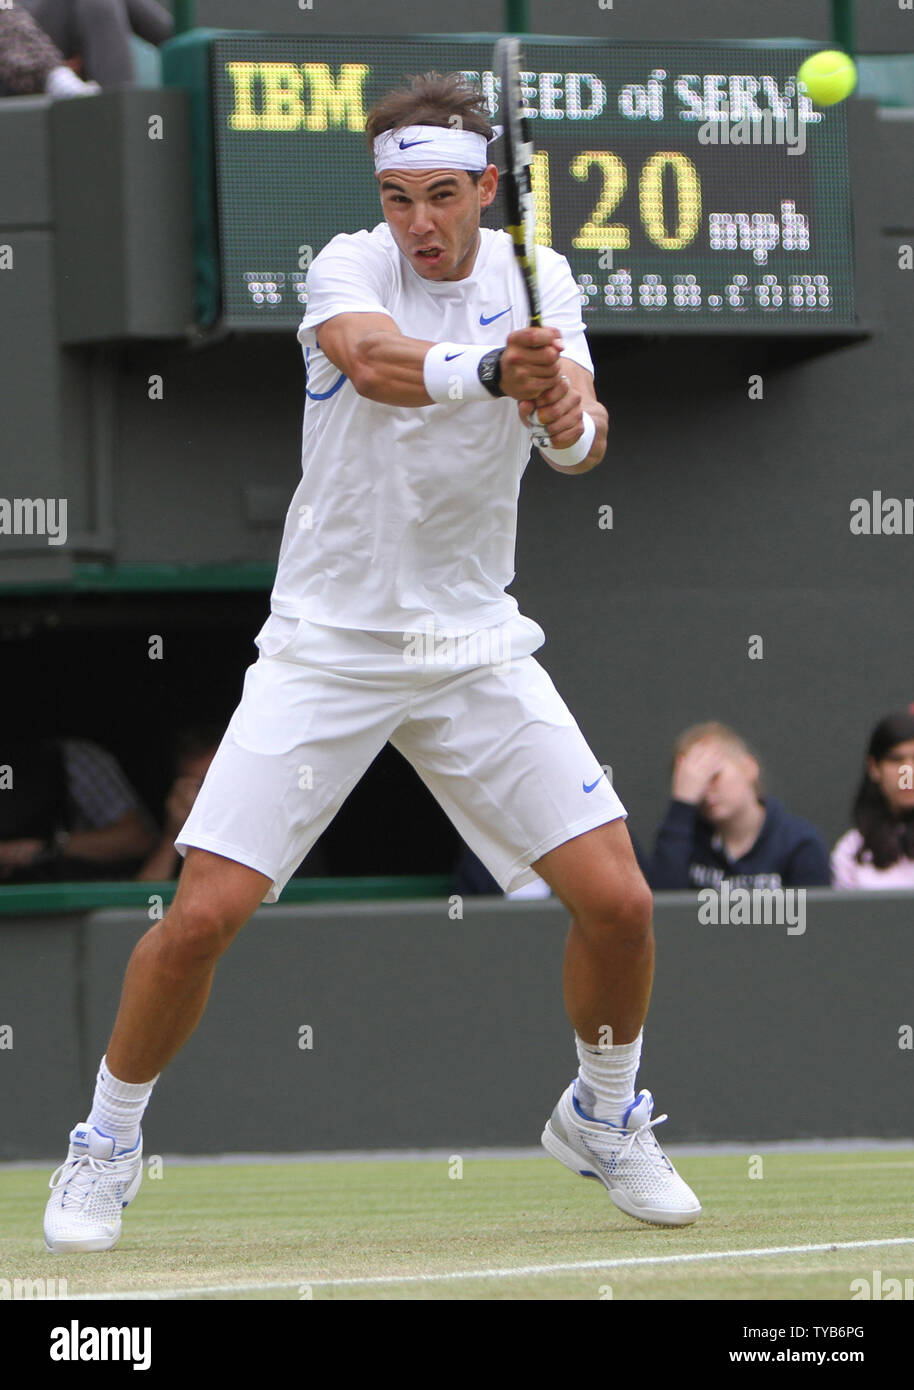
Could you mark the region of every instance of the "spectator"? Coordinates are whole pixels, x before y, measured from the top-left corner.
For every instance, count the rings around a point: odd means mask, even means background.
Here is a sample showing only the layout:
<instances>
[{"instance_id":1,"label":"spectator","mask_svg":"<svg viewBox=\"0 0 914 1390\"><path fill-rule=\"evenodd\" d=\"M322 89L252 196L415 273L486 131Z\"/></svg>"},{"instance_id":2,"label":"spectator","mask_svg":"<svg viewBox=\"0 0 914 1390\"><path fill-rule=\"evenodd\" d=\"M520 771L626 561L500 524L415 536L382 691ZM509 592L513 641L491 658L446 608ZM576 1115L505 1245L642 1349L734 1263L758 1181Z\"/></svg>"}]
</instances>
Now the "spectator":
<instances>
[{"instance_id":1,"label":"spectator","mask_svg":"<svg viewBox=\"0 0 914 1390\"><path fill-rule=\"evenodd\" d=\"M862 776L853 807L854 828L846 832L835 845L831 857L832 882L836 889L914 888L914 715L914 704L909 709L888 715L877 724L871 735Z\"/></svg>"},{"instance_id":2,"label":"spectator","mask_svg":"<svg viewBox=\"0 0 914 1390\"><path fill-rule=\"evenodd\" d=\"M53 97L65 97L96 94L100 89L97 82L84 82L65 62L63 54L27 11L14 4L10 8L0 7L0 95L15 96L47 94Z\"/></svg>"},{"instance_id":3,"label":"spectator","mask_svg":"<svg viewBox=\"0 0 914 1390\"><path fill-rule=\"evenodd\" d=\"M114 757L91 741L66 738L17 743L6 739L0 765L9 768L9 784L0 794L0 881L31 882L132 877L138 862L151 848L155 838L151 820Z\"/></svg>"},{"instance_id":4,"label":"spectator","mask_svg":"<svg viewBox=\"0 0 914 1390\"><path fill-rule=\"evenodd\" d=\"M173 843L189 814L221 739L222 731L210 725L186 730L178 739L174 780L167 796L165 808L165 823L161 838L137 874L138 881L164 881L177 878L181 859Z\"/></svg>"},{"instance_id":5,"label":"spectator","mask_svg":"<svg viewBox=\"0 0 914 1390\"><path fill-rule=\"evenodd\" d=\"M655 890L718 888L725 878L733 888L769 888L830 885L827 847L816 827L789 814L775 798L763 794L761 765L742 738L726 725L712 721L689 728L675 744L670 806L658 832L646 877Z\"/></svg>"},{"instance_id":6,"label":"spectator","mask_svg":"<svg viewBox=\"0 0 914 1390\"><path fill-rule=\"evenodd\" d=\"M157 47L173 34L173 20L168 11L155 0L19 0L68 59L80 58L83 76L105 87L135 84L135 68L130 43L131 32Z\"/></svg>"},{"instance_id":7,"label":"spectator","mask_svg":"<svg viewBox=\"0 0 914 1390\"><path fill-rule=\"evenodd\" d=\"M156 844L136 875L137 881L166 881L178 878L182 861L174 843L192 807L223 736L224 724L206 723L185 729L177 738L173 781L166 798L164 828ZM327 858L320 840L294 872L293 878L330 877Z\"/></svg>"}]
</instances>

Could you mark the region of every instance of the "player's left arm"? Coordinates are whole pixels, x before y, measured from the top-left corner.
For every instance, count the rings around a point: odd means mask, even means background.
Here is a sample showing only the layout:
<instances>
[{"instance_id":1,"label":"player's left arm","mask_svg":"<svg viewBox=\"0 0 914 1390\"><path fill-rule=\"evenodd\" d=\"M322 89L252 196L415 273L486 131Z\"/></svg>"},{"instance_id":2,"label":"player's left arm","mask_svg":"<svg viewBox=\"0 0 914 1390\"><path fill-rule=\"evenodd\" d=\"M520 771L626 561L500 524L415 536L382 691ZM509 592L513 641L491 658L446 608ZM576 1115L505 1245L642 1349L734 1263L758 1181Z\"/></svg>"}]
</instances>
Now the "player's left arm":
<instances>
[{"instance_id":1,"label":"player's left arm","mask_svg":"<svg viewBox=\"0 0 914 1390\"><path fill-rule=\"evenodd\" d=\"M586 456L570 467L546 459L550 466L560 473L585 473L596 467L605 455L608 430L608 413L595 396L592 362L587 344L581 308L581 294L567 259L550 248L537 246L537 256L543 323L559 329L562 335L564 352L559 360L560 378L539 395L535 402L522 402L519 413L526 424L534 408L541 423L547 428L552 448L559 450L571 448L585 433L584 412L592 417L596 432Z\"/></svg>"},{"instance_id":2,"label":"player's left arm","mask_svg":"<svg viewBox=\"0 0 914 1390\"><path fill-rule=\"evenodd\" d=\"M522 419L526 425L534 409L541 424L547 428L552 447L558 449L570 448L584 433L583 415L585 411L593 418L596 431L590 450L584 459L574 466L564 467L545 459L556 472L567 474L588 473L602 461L606 450L608 433L608 413L595 396L593 378L588 370L572 359L562 356L559 362L561 373L560 381L534 401L520 402L518 408Z\"/></svg>"}]
</instances>

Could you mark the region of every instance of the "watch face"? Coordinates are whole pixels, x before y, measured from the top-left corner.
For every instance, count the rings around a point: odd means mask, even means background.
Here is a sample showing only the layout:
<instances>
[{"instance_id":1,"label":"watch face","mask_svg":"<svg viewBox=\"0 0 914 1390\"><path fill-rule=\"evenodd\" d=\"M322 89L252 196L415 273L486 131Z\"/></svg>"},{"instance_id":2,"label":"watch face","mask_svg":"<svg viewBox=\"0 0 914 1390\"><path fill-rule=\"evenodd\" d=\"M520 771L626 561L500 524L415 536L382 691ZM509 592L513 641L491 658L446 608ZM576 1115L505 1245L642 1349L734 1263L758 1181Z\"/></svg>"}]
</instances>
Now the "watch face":
<instances>
[{"instance_id":1,"label":"watch face","mask_svg":"<svg viewBox=\"0 0 914 1390\"><path fill-rule=\"evenodd\" d=\"M498 394L503 394L500 390L500 364L501 356L500 351L485 355L480 361L478 370L480 379L484 385L491 389L493 386Z\"/></svg>"}]
</instances>

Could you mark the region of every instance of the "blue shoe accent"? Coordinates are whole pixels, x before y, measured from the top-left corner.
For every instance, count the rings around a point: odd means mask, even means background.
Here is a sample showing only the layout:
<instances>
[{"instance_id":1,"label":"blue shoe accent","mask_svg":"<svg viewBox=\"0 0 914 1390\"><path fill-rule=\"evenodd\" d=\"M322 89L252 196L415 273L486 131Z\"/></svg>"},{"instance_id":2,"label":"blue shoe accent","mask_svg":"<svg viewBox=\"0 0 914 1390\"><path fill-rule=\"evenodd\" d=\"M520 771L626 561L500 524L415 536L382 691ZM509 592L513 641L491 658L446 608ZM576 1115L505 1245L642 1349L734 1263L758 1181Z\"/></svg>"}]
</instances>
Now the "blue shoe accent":
<instances>
[{"instance_id":1,"label":"blue shoe accent","mask_svg":"<svg viewBox=\"0 0 914 1390\"><path fill-rule=\"evenodd\" d=\"M647 1107L646 1118L650 1118L653 1111L653 1098L649 1091L636 1097L632 1104L624 1111L622 1128L627 1128L631 1114L640 1104L644 1103Z\"/></svg>"},{"instance_id":2,"label":"blue shoe accent","mask_svg":"<svg viewBox=\"0 0 914 1390\"><path fill-rule=\"evenodd\" d=\"M575 1087L572 1093L572 1104L574 1109L577 1114L590 1123L595 1124L602 1125L609 1129L616 1131L620 1131L620 1127L611 1122L602 1120L590 1115L581 1108L576 1097L576 1082ZM626 1111L626 1118L628 1113L631 1113Z\"/></svg>"}]
</instances>

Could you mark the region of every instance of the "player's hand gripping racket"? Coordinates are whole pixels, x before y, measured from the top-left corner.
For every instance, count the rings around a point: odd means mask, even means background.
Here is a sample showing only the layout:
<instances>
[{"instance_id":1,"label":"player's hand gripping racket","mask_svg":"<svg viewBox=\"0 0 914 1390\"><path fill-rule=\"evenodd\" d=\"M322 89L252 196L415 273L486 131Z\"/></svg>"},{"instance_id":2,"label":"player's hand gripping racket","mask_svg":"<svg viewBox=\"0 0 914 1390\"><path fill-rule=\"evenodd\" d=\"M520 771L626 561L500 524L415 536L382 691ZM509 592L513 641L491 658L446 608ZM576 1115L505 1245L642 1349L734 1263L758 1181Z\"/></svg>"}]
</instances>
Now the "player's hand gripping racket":
<instances>
[{"instance_id":1,"label":"player's hand gripping racket","mask_svg":"<svg viewBox=\"0 0 914 1390\"><path fill-rule=\"evenodd\" d=\"M536 213L531 180L531 170L534 148L523 112L523 101L519 77L520 45L516 37L498 39L495 46L494 69L500 83L500 111L502 123L506 166L503 176L507 224L506 229L512 237L514 251L520 268L529 304L529 326L542 327L540 295L535 256ZM530 420L534 443L539 447L550 447L550 437L533 412Z\"/></svg>"}]
</instances>

